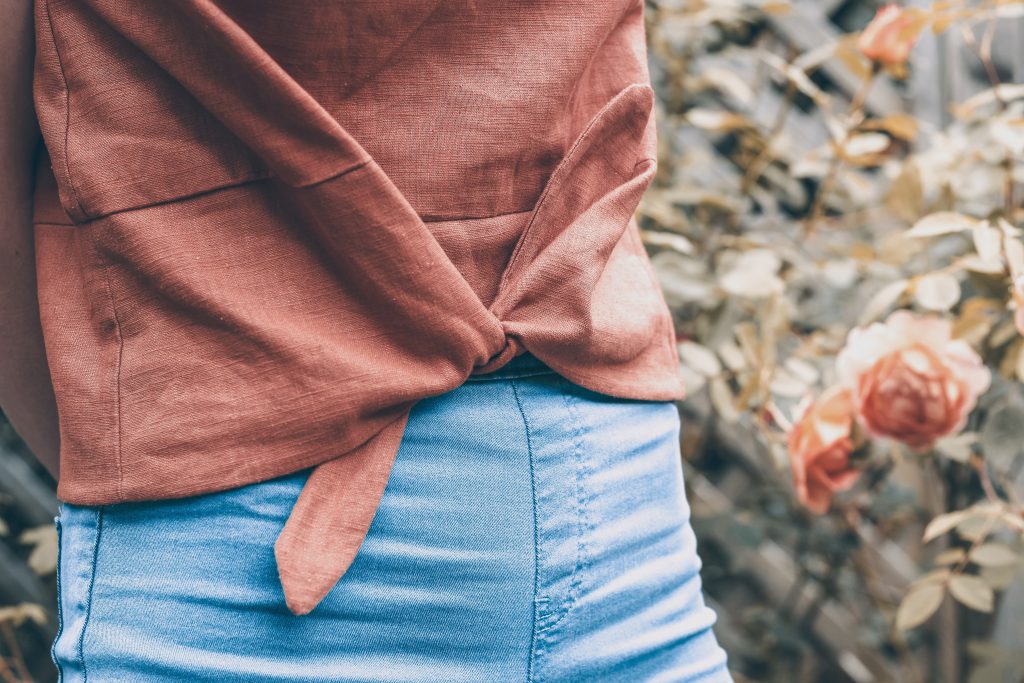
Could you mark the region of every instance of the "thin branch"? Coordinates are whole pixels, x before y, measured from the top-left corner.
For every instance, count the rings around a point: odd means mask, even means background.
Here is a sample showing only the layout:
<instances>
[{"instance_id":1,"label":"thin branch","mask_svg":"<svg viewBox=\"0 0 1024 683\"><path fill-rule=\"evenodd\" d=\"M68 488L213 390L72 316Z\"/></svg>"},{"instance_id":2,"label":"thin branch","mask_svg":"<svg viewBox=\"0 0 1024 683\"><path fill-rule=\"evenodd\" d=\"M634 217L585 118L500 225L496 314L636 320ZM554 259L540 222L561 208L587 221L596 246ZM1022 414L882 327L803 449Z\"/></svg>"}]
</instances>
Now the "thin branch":
<instances>
[{"instance_id":1,"label":"thin branch","mask_svg":"<svg viewBox=\"0 0 1024 683\"><path fill-rule=\"evenodd\" d=\"M14 631L11 625L8 621L0 621L0 631L11 653L11 658L18 673L22 680L26 681L30 681L32 677L25 662L21 649L18 644Z\"/></svg>"},{"instance_id":2,"label":"thin branch","mask_svg":"<svg viewBox=\"0 0 1024 683\"><path fill-rule=\"evenodd\" d=\"M818 187L807 219L804 224L803 237L807 238L813 233L817 222L824 212L826 198L831 192L838 178L838 173L851 135L863 121L864 116L863 109L868 95L879 71L878 63L873 61L871 69L851 102L842 137L838 144L834 144L835 149L825 176L821 183Z\"/></svg>"}]
</instances>

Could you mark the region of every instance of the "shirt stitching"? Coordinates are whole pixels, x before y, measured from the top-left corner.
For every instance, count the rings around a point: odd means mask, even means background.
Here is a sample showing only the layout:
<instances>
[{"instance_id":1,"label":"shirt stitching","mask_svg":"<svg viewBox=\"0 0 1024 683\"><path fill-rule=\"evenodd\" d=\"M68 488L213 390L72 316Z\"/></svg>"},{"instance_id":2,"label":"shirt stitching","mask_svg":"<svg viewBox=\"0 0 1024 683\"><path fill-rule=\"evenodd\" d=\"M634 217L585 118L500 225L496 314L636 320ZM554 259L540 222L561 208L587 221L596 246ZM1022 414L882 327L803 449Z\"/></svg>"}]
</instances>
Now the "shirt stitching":
<instances>
[{"instance_id":1,"label":"shirt stitching","mask_svg":"<svg viewBox=\"0 0 1024 683\"><path fill-rule=\"evenodd\" d=\"M62 82L65 108L65 117L64 134L62 154L64 163L64 173L71 199L74 204L74 209L82 216L88 215L82 205L70 174L69 152L70 118L70 91L54 30L51 18L49 1L45 0L44 5L46 20Z\"/></svg>"},{"instance_id":2,"label":"shirt stitching","mask_svg":"<svg viewBox=\"0 0 1024 683\"><path fill-rule=\"evenodd\" d=\"M122 457L123 423L121 393L122 387L122 373L124 349L124 339L110 282L109 270L105 259L101 256L99 264L104 276L104 287L106 291L114 324L114 330L118 344L118 352L116 361L114 394L115 404L115 459L117 470L116 494L119 501L124 501L123 486L123 468ZM94 250L98 248L94 242Z\"/></svg>"},{"instance_id":3,"label":"shirt stitching","mask_svg":"<svg viewBox=\"0 0 1024 683\"><path fill-rule=\"evenodd\" d=\"M225 190L238 188L276 178L273 174L265 173L232 182L165 199L128 206L89 216L83 220L78 220L71 223L60 223L49 221L33 221L35 225L73 228L93 222L106 217L181 202ZM434 216L420 219L426 224L471 221L483 221L530 213L533 207L484 216ZM295 187L307 188L322 182L338 178L365 165L361 164L328 178L307 185Z\"/></svg>"}]
</instances>

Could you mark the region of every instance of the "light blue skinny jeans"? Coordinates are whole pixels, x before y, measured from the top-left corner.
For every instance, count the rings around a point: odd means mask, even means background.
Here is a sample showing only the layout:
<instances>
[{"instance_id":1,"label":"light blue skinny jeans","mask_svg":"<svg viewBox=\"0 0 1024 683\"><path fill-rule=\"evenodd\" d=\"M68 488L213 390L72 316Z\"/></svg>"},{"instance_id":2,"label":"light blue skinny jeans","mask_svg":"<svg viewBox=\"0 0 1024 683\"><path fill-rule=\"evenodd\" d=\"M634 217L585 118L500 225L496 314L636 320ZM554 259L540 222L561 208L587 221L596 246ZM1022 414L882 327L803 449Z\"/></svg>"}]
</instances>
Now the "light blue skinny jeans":
<instances>
[{"instance_id":1,"label":"light blue skinny jeans","mask_svg":"<svg viewBox=\"0 0 1024 683\"><path fill-rule=\"evenodd\" d=\"M680 459L678 409L672 401L624 400L593 392L561 377L529 353L490 375L472 377L455 390L420 401L412 412L377 514L353 564L327 597L309 615L295 616L286 609L272 548L310 470L225 491L178 499L83 507L63 502L56 520L59 536L59 631L51 650L62 683L237 682L619 682L731 683L724 652L711 630L717 616L703 601L695 536L690 524Z\"/></svg>"}]
</instances>

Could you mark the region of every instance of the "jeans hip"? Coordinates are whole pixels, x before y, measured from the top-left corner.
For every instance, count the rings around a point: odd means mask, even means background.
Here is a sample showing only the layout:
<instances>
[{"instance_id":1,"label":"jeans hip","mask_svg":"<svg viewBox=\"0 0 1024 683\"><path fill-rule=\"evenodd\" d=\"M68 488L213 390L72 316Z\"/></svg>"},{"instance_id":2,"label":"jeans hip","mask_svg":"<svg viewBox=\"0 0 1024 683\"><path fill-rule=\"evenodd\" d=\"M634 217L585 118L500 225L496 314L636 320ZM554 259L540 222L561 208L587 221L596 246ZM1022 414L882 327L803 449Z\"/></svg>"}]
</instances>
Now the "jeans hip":
<instances>
[{"instance_id":1,"label":"jeans hip","mask_svg":"<svg viewBox=\"0 0 1024 683\"><path fill-rule=\"evenodd\" d=\"M186 498L95 506L60 505L60 628L52 651L63 681L550 681L730 681L725 655L712 634L715 615L703 602L696 542L690 523L679 450L680 417L674 402L621 399L591 391L560 376L532 357L520 356L494 374L475 376L451 392L421 400L413 409L378 511L351 567L313 613L297 617L287 610L276 571L272 547L308 475L309 469L243 487Z\"/></svg>"}]
</instances>

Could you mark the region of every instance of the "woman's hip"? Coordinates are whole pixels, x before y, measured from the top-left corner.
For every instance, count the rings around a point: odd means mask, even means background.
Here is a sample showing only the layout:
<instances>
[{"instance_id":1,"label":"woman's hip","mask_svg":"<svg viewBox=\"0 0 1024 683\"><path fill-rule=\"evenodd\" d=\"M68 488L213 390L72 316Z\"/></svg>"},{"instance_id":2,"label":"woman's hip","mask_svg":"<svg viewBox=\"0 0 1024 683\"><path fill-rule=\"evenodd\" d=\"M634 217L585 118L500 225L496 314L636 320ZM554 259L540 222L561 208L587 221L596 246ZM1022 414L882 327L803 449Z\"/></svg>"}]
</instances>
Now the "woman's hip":
<instances>
[{"instance_id":1,"label":"woman's hip","mask_svg":"<svg viewBox=\"0 0 1024 683\"><path fill-rule=\"evenodd\" d=\"M297 618L286 609L272 549L310 470L230 490L187 498L92 507L63 504L59 518L61 627L53 653L64 680L356 681L627 680L726 680L724 656L709 629L715 618L700 596L699 565L684 492L679 454L679 416L674 403L618 399L582 388L528 358L492 375L476 376L451 392L420 401L413 409L378 511L352 566L314 612Z\"/></svg>"}]
</instances>

